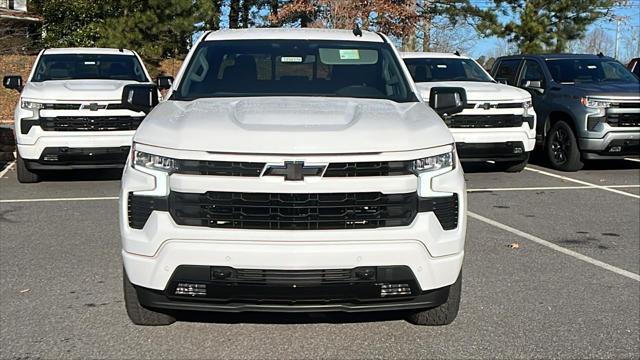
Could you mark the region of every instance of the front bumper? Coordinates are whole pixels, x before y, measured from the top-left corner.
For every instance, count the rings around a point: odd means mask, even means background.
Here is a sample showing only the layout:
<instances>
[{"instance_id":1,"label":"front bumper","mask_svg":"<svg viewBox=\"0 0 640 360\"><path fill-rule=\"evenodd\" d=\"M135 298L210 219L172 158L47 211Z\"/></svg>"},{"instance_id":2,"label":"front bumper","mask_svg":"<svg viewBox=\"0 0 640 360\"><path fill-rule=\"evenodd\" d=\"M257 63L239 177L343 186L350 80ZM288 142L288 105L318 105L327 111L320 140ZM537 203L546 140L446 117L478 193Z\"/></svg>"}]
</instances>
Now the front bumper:
<instances>
[{"instance_id":1,"label":"front bumper","mask_svg":"<svg viewBox=\"0 0 640 360\"><path fill-rule=\"evenodd\" d=\"M523 161L527 159L528 153L526 150L526 146L521 142L510 142L498 143L456 143L457 151L463 162L488 161Z\"/></svg>"},{"instance_id":2,"label":"front bumper","mask_svg":"<svg viewBox=\"0 0 640 360\"><path fill-rule=\"evenodd\" d=\"M23 159L35 161L41 159L46 148L61 148L76 149L99 148L115 148L130 147L135 131L101 132L47 132L43 131L38 126L31 129L30 136L33 132L34 142L22 141L24 137L18 136L17 141L18 152Z\"/></svg>"},{"instance_id":3,"label":"front bumper","mask_svg":"<svg viewBox=\"0 0 640 360\"><path fill-rule=\"evenodd\" d=\"M631 131L612 131L608 132L601 138L579 138L579 146L585 159L618 159L629 156L638 156L640 153L640 131L629 130Z\"/></svg>"},{"instance_id":4,"label":"front bumper","mask_svg":"<svg viewBox=\"0 0 640 360\"><path fill-rule=\"evenodd\" d=\"M166 291L154 290L135 286L140 303L146 307L171 310L239 312L245 311L280 312L325 312L332 311L353 312L387 310L400 310L435 307L447 301L449 287L425 291L417 289L414 276L406 266L376 267L360 267L355 269L296 271L242 270L223 267L183 266L177 269ZM229 279L216 278L214 274L229 274ZM350 275L363 275L366 270L370 276L365 279ZM245 276L237 276L241 271Z\"/></svg>"},{"instance_id":5,"label":"front bumper","mask_svg":"<svg viewBox=\"0 0 640 360\"><path fill-rule=\"evenodd\" d=\"M95 147L83 148L51 147L44 148L39 159L35 160L29 160L25 159L25 166L31 170L61 170L84 169L96 169L123 168L128 156L130 148L129 146L124 146L120 147L97 148Z\"/></svg>"}]
</instances>

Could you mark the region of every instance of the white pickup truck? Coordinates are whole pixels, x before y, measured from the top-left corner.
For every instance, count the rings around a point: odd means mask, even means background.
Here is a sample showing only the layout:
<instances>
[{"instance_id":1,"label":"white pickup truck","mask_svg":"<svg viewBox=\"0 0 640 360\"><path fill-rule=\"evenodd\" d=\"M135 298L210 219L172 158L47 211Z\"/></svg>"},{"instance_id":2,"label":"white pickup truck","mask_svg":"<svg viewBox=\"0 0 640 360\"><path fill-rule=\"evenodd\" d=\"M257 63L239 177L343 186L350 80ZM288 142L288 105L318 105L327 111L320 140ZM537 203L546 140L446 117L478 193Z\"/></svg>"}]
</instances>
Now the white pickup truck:
<instances>
[{"instance_id":1,"label":"white pickup truck","mask_svg":"<svg viewBox=\"0 0 640 360\"><path fill-rule=\"evenodd\" d=\"M121 96L126 85L152 84L149 75L138 55L133 51L121 49L81 48L60 48L41 50L25 85L20 76L4 76L3 85L22 92L14 113L15 129L17 144L17 176L21 183L38 182L43 171L74 169L123 167L129 152L132 136L144 118L146 109L131 110L123 107Z\"/></svg>"},{"instance_id":2,"label":"white pickup truck","mask_svg":"<svg viewBox=\"0 0 640 360\"><path fill-rule=\"evenodd\" d=\"M481 161L494 161L498 169L509 172L518 172L524 169L528 161L530 152L534 149L536 134L536 115L531 102L531 96L527 91L497 82L479 65L472 59L457 54L412 52L401 54L418 88L425 98L429 98L431 87L463 87L467 92L467 106L460 114L446 114L443 118L455 138L458 153L462 162Z\"/></svg>"},{"instance_id":3,"label":"white pickup truck","mask_svg":"<svg viewBox=\"0 0 640 360\"><path fill-rule=\"evenodd\" d=\"M438 113L454 113L463 109L464 89L434 89L433 109L422 101L396 49L385 35L369 32L305 29L247 29L208 32L193 46L164 101L151 111L134 136L132 152L123 174L120 201L120 225L124 271L124 298L129 318L138 325L172 324L179 310L308 312L405 310L410 322L423 325L445 325L456 317L460 300L466 224L466 200L464 178L451 135ZM131 106L146 106L149 102L134 89L124 94Z\"/></svg>"}]
</instances>

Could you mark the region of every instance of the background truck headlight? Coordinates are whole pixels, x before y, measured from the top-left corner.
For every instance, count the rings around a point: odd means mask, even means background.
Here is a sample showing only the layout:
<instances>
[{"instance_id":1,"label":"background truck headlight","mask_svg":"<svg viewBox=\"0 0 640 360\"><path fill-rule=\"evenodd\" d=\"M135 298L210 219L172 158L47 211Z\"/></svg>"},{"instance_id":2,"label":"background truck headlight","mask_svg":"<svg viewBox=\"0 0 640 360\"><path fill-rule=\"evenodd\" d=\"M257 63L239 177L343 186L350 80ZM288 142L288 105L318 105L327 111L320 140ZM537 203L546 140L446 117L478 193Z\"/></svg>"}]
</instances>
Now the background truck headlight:
<instances>
[{"instance_id":1,"label":"background truck headlight","mask_svg":"<svg viewBox=\"0 0 640 360\"><path fill-rule=\"evenodd\" d=\"M585 97L581 98L581 104L588 108L602 109L607 108L611 106L611 103L607 101L597 100L591 99L587 97Z\"/></svg>"}]
</instances>

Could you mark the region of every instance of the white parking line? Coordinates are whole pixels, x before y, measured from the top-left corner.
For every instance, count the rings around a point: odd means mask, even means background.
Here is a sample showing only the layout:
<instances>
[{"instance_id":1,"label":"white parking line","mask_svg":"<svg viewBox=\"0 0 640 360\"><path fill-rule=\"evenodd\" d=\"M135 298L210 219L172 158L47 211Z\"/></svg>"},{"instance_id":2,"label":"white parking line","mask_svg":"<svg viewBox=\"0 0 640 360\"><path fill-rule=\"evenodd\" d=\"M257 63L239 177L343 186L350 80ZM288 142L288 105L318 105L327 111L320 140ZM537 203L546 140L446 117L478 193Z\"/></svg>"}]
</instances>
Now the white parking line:
<instances>
[{"instance_id":1,"label":"white parking line","mask_svg":"<svg viewBox=\"0 0 640 360\"><path fill-rule=\"evenodd\" d=\"M0 200L0 203L15 203L36 202L44 202L67 201L84 201L107 200L118 200L120 197L86 197L84 198L45 198L23 199Z\"/></svg>"},{"instance_id":2,"label":"white parking line","mask_svg":"<svg viewBox=\"0 0 640 360\"><path fill-rule=\"evenodd\" d=\"M594 189L594 186L551 186L549 187L531 187L509 188L487 188L467 189L467 192L471 193L478 192L488 192L511 191L529 191L552 190L575 190ZM603 187L610 188L640 188L640 185L611 185Z\"/></svg>"},{"instance_id":3,"label":"white parking line","mask_svg":"<svg viewBox=\"0 0 640 360\"><path fill-rule=\"evenodd\" d=\"M576 183L590 187L596 188L615 193L633 198L640 199L640 196L631 193L618 190L605 186L594 184L588 182L567 177L567 176L560 175L545 171L536 169L528 166L524 169L526 170L567 181Z\"/></svg>"},{"instance_id":4,"label":"white parking line","mask_svg":"<svg viewBox=\"0 0 640 360\"><path fill-rule=\"evenodd\" d=\"M633 162L640 162L640 159L638 158L624 158L625 160Z\"/></svg>"},{"instance_id":5,"label":"white parking line","mask_svg":"<svg viewBox=\"0 0 640 360\"><path fill-rule=\"evenodd\" d=\"M3 178L6 173L14 166L15 162L11 162L6 166L4 170L0 171L0 178Z\"/></svg>"},{"instance_id":6,"label":"white parking line","mask_svg":"<svg viewBox=\"0 0 640 360\"><path fill-rule=\"evenodd\" d=\"M640 281L640 275L614 266L557 245L551 242L527 233L472 212L468 210L468 215L473 218L521 237L564 254L586 262L604 269L637 281Z\"/></svg>"}]
</instances>

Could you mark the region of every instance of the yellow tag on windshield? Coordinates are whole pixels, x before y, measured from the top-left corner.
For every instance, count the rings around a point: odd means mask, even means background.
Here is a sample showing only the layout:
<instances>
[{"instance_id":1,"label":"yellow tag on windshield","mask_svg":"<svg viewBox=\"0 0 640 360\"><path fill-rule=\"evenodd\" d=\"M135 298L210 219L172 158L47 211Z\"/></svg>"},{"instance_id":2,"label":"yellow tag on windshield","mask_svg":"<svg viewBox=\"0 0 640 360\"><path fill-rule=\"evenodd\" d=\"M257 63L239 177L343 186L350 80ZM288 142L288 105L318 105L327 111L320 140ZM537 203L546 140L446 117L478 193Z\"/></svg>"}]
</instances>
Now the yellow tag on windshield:
<instances>
[{"instance_id":1,"label":"yellow tag on windshield","mask_svg":"<svg viewBox=\"0 0 640 360\"><path fill-rule=\"evenodd\" d=\"M355 49L340 49L339 51L339 55L341 60L359 60L360 58L359 50Z\"/></svg>"}]
</instances>

